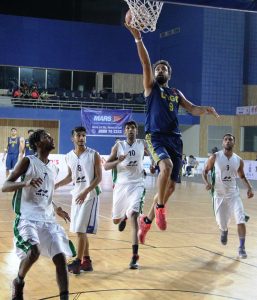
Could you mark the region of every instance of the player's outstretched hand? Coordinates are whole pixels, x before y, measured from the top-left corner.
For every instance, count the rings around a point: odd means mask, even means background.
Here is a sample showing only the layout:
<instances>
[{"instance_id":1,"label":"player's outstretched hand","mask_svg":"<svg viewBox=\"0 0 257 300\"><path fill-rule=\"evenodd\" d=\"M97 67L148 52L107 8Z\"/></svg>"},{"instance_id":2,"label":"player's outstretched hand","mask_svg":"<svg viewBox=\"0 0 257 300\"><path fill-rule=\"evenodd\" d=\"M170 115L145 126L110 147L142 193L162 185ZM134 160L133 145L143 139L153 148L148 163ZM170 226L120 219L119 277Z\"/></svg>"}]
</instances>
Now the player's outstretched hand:
<instances>
[{"instance_id":1,"label":"player's outstretched hand","mask_svg":"<svg viewBox=\"0 0 257 300\"><path fill-rule=\"evenodd\" d=\"M124 25L131 33L135 39L141 39L141 34L139 30L133 27L126 23L124 23Z\"/></svg>"},{"instance_id":2,"label":"player's outstretched hand","mask_svg":"<svg viewBox=\"0 0 257 300\"><path fill-rule=\"evenodd\" d=\"M206 112L207 114L211 114L215 116L217 118L219 118L219 115L216 111L214 107L207 106L206 108Z\"/></svg>"}]
</instances>

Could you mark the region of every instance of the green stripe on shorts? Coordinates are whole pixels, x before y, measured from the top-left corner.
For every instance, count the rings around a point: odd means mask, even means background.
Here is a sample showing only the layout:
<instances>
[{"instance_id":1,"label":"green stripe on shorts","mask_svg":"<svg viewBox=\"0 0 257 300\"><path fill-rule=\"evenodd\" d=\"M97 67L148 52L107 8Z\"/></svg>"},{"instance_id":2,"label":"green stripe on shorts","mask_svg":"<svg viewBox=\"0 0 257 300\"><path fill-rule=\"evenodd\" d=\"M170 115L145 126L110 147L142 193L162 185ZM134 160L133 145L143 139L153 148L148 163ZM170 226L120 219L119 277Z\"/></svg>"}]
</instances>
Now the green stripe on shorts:
<instances>
[{"instance_id":1,"label":"green stripe on shorts","mask_svg":"<svg viewBox=\"0 0 257 300\"><path fill-rule=\"evenodd\" d=\"M14 235L16 239L16 246L26 253L31 249L32 245L32 244L27 241L24 241L22 237L19 232L18 227L20 220L20 215L17 215L15 220L14 223Z\"/></svg>"}]
</instances>

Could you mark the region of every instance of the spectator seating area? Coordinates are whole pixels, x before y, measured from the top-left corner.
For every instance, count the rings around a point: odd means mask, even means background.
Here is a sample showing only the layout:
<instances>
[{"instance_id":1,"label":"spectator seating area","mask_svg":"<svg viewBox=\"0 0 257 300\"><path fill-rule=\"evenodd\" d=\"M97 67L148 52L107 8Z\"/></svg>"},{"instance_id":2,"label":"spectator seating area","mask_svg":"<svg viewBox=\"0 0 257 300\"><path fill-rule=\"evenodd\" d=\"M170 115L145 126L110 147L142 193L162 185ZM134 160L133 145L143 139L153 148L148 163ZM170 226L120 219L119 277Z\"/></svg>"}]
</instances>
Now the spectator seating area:
<instances>
[{"instance_id":1,"label":"spectator seating area","mask_svg":"<svg viewBox=\"0 0 257 300\"><path fill-rule=\"evenodd\" d=\"M93 95L88 91L80 92L82 91L72 91L61 89L56 90L52 89L47 89L49 90L42 91L39 98L25 97L12 97L11 101L14 106L19 107L51 108L52 109L79 109L82 107L87 107L98 108L96 107L115 109L113 108L122 109L131 109L138 112L145 112L145 101L142 93L135 94L125 93L115 93L106 91L102 91Z\"/></svg>"},{"instance_id":2,"label":"spectator seating area","mask_svg":"<svg viewBox=\"0 0 257 300\"><path fill-rule=\"evenodd\" d=\"M97 93L92 94L90 91L83 91L85 92L78 91L74 91L58 89L54 93L50 89L48 92L50 100L51 99L55 98L53 99L75 101L80 100L78 101L83 101L104 102L110 103L117 102L126 104L129 103L144 104L145 102L144 98L142 94L142 93L135 94L131 94L127 92L123 93L119 93L109 92L104 90Z\"/></svg>"}]
</instances>

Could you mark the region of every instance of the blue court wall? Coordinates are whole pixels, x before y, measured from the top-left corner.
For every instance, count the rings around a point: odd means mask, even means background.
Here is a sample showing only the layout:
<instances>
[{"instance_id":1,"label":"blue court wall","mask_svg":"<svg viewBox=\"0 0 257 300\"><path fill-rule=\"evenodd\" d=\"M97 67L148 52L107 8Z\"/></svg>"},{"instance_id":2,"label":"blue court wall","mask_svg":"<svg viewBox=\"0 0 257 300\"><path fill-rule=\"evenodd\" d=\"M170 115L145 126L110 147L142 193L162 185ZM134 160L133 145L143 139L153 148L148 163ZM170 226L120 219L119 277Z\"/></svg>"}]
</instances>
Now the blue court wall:
<instances>
[{"instance_id":1,"label":"blue court wall","mask_svg":"<svg viewBox=\"0 0 257 300\"><path fill-rule=\"evenodd\" d=\"M242 12L234 11L200 8L188 7L173 5L165 5L162 12L162 17L159 23L160 32L164 32L178 27L180 32L160 39L160 56L165 59L169 60L173 66L174 73L171 80L171 85L176 87L182 91L188 99L197 104L214 106L220 114L229 115L234 115L236 112L236 107L243 104L244 65L248 72L248 81L256 78L257 70L256 66L257 62L256 55L253 50L256 49L257 37L256 14L251 15L249 22L250 34L245 27L245 19L249 15ZM245 32L248 32L249 55L247 62L245 58Z\"/></svg>"},{"instance_id":2,"label":"blue court wall","mask_svg":"<svg viewBox=\"0 0 257 300\"><path fill-rule=\"evenodd\" d=\"M211 105L215 106L220 114L229 115L236 115L236 106L241 106L243 103L243 85L244 63L245 13L233 11L210 9L204 9L204 20L203 51L202 78L202 92L201 101L203 105Z\"/></svg>"},{"instance_id":3,"label":"blue court wall","mask_svg":"<svg viewBox=\"0 0 257 300\"><path fill-rule=\"evenodd\" d=\"M170 85L178 88L191 100L196 104L213 105L220 114L235 114L236 106L243 105L243 84L257 84L257 58L256 54L257 44L257 15L235 11L197 8L165 4L158 23L158 29L155 33L144 34L143 37L152 61L162 58L170 61L174 71ZM110 72L141 73L142 69L137 55L136 46L130 33L122 26L115 26L55 20L50 20L16 16L0 15L0 64L96 71ZM159 38L161 33L175 28L180 28L180 33L163 38ZM191 120L187 118L183 124L190 124Z\"/></svg>"},{"instance_id":4,"label":"blue court wall","mask_svg":"<svg viewBox=\"0 0 257 300\"><path fill-rule=\"evenodd\" d=\"M245 61L244 68L244 84L247 85L257 85L257 54L256 56L257 50L257 14L253 14L249 13L250 14L246 14L245 25L245 53L244 57Z\"/></svg>"},{"instance_id":5,"label":"blue court wall","mask_svg":"<svg viewBox=\"0 0 257 300\"><path fill-rule=\"evenodd\" d=\"M40 67L81 70L109 72L140 73L142 72L140 63L137 55L136 46L133 37L124 26L117 26L66 21L44 19L5 15L0 15L0 64L34 67ZM149 47L151 56L155 58L156 52L154 45L157 33L144 36Z\"/></svg>"},{"instance_id":6,"label":"blue court wall","mask_svg":"<svg viewBox=\"0 0 257 300\"><path fill-rule=\"evenodd\" d=\"M173 71L170 83L170 86L175 87L182 91L185 96L196 104L201 104L201 92L202 70L203 40L203 20L204 10L198 8L182 6L170 5L164 4L161 17L158 23L159 32L162 33L172 30L180 30L177 33L163 37L158 36L159 41L158 42L160 48L159 53L159 57L169 61L172 67Z\"/></svg>"}]
</instances>

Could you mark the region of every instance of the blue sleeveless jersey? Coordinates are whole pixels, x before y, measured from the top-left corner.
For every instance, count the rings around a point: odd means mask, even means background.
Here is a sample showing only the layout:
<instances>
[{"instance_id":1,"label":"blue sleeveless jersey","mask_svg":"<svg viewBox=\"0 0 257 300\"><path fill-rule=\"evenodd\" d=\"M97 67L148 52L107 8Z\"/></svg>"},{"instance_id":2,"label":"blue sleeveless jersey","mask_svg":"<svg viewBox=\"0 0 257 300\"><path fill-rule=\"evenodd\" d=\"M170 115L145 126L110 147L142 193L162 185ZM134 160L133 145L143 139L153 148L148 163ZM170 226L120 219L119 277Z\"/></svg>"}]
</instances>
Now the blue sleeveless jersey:
<instances>
[{"instance_id":1,"label":"blue sleeveless jersey","mask_svg":"<svg viewBox=\"0 0 257 300\"><path fill-rule=\"evenodd\" d=\"M8 152L6 153L11 154L19 154L20 138L18 137L14 138L10 137L8 137Z\"/></svg>"},{"instance_id":2,"label":"blue sleeveless jersey","mask_svg":"<svg viewBox=\"0 0 257 300\"><path fill-rule=\"evenodd\" d=\"M25 139L25 156L32 155L34 154L34 151L30 148L29 141L28 139Z\"/></svg>"},{"instance_id":3,"label":"blue sleeveless jersey","mask_svg":"<svg viewBox=\"0 0 257 300\"><path fill-rule=\"evenodd\" d=\"M145 98L146 102L147 109L145 123L145 132L153 134L154 133L160 133L178 136L182 136L181 135L179 128L178 118L177 118L179 106L181 99L178 93L178 90L174 88L161 87L156 83L154 83L152 90L149 96Z\"/></svg>"}]
</instances>

